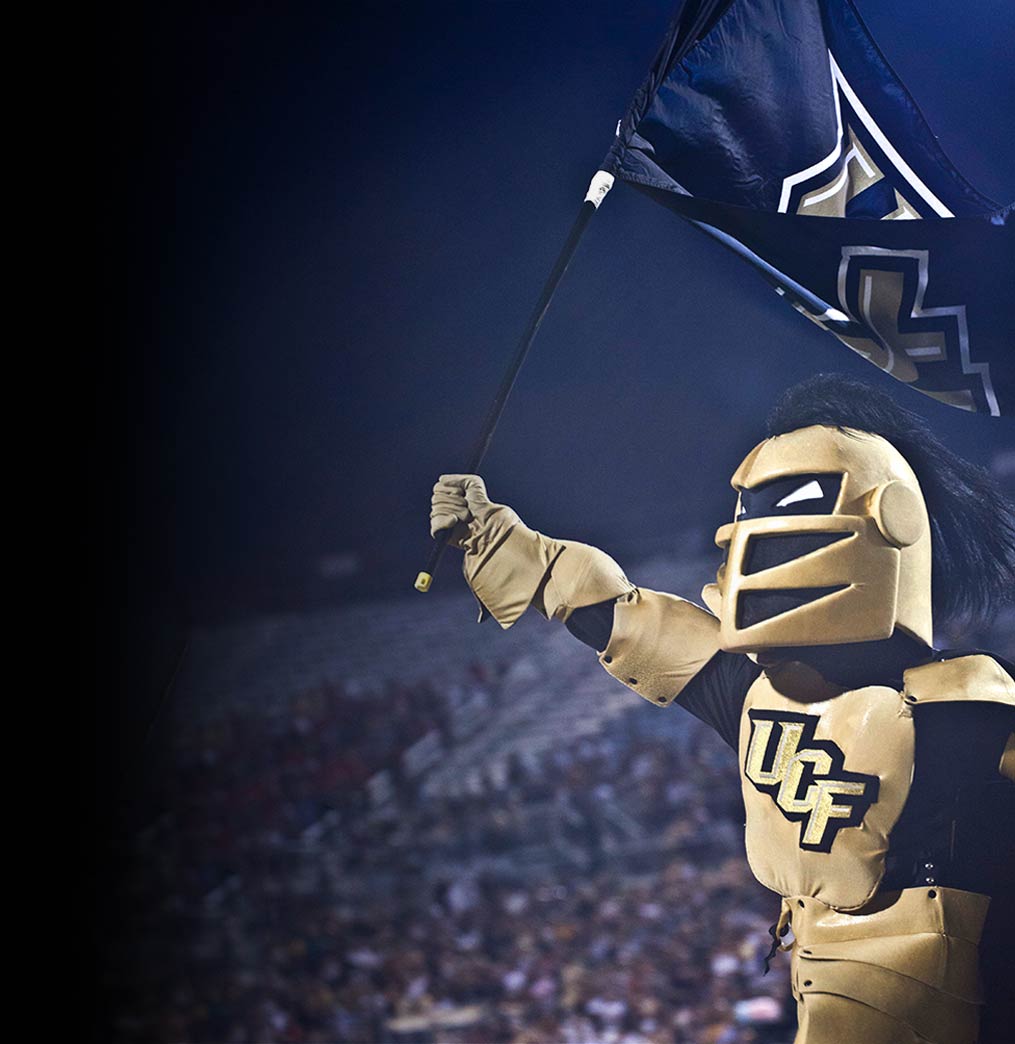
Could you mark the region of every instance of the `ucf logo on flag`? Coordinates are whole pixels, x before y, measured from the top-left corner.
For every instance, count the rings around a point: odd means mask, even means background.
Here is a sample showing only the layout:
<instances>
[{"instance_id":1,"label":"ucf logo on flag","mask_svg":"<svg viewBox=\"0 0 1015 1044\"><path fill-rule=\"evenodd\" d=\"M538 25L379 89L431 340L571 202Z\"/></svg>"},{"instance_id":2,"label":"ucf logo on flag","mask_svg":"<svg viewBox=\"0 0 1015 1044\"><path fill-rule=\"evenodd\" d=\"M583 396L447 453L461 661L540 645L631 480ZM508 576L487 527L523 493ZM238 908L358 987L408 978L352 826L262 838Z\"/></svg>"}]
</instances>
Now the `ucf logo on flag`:
<instances>
[{"instance_id":1,"label":"ucf logo on flag","mask_svg":"<svg viewBox=\"0 0 1015 1044\"><path fill-rule=\"evenodd\" d=\"M812 715L750 710L751 733L743 772L757 790L769 794L784 817L801 825L799 846L804 850L829 852L839 829L859 825L870 806L878 799L879 777L845 771L843 751L833 742L813 738L819 717Z\"/></svg>"},{"instance_id":2,"label":"ucf logo on flag","mask_svg":"<svg viewBox=\"0 0 1015 1044\"><path fill-rule=\"evenodd\" d=\"M785 301L891 376L948 405L994 415L1015 413L1015 354L1010 351L1010 300L1015 278L1015 211L978 193L949 161L909 93L878 51L850 0L683 0L653 67L620 124L602 169L632 184L753 264Z\"/></svg>"}]
</instances>

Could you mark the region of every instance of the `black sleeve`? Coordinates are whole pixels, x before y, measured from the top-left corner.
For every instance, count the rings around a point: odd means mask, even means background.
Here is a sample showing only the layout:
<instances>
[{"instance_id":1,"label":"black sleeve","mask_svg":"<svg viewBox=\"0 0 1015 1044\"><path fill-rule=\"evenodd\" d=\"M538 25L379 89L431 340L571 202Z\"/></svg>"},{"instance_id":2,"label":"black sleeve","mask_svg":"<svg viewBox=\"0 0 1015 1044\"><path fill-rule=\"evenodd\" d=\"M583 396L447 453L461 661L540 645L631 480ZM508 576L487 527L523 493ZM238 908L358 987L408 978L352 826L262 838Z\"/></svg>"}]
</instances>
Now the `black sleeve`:
<instances>
[{"instance_id":1,"label":"black sleeve","mask_svg":"<svg viewBox=\"0 0 1015 1044\"><path fill-rule=\"evenodd\" d=\"M572 634L585 644L600 652L607 647L613 627L615 598L589 606L573 610L565 625Z\"/></svg>"},{"instance_id":2,"label":"black sleeve","mask_svg":"<svg viewBox=\"0 0 1015 1044\"><path fill-rule=\"evenodd\" d=\"M1008 885L1015 860L1015 786L999 774L1000 760L1007 738L1015 728L1015 709L998 703L959 701L927 704L913 708L915 730L914 773L904 810L891 834L884 887L894 889L933 883L994 896L999 890L1012 891Z\"/></svg>"},{"instance_id":3,"label":"black sleeve","mask_svg":"<svg viewBox=\"0 0 1015 1044\"><path fill-rule=\"evenodd\" d=\"M745 655L718 651L691 680L677 697L676 702L715 730L735 752L738 748L740 721L745 698L750 687L763 670Z\"/></svg>"},{"instance_id":4,"label":"black sleeve","mask_svg":"<svg viewBox=\"0 0 1015 1044\"><path fill-rule=\"evenodd\" d=\"M744 699L749 688L761 672L761 668L744 655L719 651L678 695L676 702L715 730L725 742L735 750L738 746L739 723ZM573 611L566 623L568 630L580 640L599 652L608 646L613 624L615 599Z\"/></svg>"}]
</instances>

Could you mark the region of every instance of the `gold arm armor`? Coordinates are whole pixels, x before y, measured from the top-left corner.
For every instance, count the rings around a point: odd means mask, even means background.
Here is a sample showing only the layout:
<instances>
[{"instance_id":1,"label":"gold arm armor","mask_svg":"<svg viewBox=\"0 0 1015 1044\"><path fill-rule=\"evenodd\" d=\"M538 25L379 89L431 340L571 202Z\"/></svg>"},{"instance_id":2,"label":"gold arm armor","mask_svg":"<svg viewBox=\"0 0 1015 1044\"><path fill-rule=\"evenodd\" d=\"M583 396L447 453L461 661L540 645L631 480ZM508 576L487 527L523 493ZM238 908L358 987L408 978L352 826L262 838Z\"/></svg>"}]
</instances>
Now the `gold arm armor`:
<instances>
[{"instance_id":1,"label":"gold arm armor","mask_svg":"<svg viewBox=\"0 0 1015 1044\"><path fill-rule=\"evenodd\" d=\"M514 624L530 605L545 617L565 622L576 609L616 599L613 628L607 648L599 654L600 663L612 676L657 706L667 706L718 650L719 620L704 609L674 595L635 587L612 558L603 551L579 542L554 540L526 527L514 513L506 513L483 530L483 540L465 546L464 575L481 606L480 621L489 612L505 630Z\"/></svg>"},{"instance_id":2,"label":"gold arm armor","mask_svg":"<svg viewBox=\"0 0 1015 1044\"><path fill-rule=\"evenodd\" d=\"M657 706L668 706L684 687L719 650L719 621L707 611L677 596L637 587L618 600L614 612L614 625L609 644L599 657L600 662L611 675Z\"/></svg>"},{"instance_id":3,"label":"gold arm armor","mask_svg":"<svg viewBox=\"0 0 1015 1044\"><path fill-rule=\"evenodd\" d=\"M554 540L527 527L515 518L507 518L509 525L484 542L481 549L474 550L467 545L463 565L466 581L481 604L480 621L488 611L504 629L510 628L531 604L545 617L565 622L574 610L612 599L636 590L617 563L603 551L579 542Z\"/></svg>"}]
</instances>

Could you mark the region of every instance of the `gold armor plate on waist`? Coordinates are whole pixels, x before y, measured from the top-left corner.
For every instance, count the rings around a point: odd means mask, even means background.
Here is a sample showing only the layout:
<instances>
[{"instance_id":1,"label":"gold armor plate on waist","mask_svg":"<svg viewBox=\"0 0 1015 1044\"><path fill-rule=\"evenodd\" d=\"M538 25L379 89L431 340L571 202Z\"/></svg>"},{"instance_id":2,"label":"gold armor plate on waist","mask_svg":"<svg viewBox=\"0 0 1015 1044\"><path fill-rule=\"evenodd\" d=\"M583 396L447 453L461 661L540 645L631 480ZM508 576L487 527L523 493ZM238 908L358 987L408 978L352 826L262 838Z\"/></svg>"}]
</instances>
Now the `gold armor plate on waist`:
<instances>
[{"instance_id":1,"label":"gold armor plate on waist","mask_svg":"<svg viewBox=\"0 0 1015 1044\"><path fill-rule=\"evenodd\" d=\"M919 1041L934 1044L973 1044L977 1036L981 997L978 973L978 945L990 900L985 895L937 887L908 889L879 896L861 910L851 914L840 913L811 898L791 897L783 901L795 934L792 957L792 989L797 1000L800 1029L796 1044L838 1044L857 1031L861 1019L865 1044Z\"/></svg>"}]
</instances>

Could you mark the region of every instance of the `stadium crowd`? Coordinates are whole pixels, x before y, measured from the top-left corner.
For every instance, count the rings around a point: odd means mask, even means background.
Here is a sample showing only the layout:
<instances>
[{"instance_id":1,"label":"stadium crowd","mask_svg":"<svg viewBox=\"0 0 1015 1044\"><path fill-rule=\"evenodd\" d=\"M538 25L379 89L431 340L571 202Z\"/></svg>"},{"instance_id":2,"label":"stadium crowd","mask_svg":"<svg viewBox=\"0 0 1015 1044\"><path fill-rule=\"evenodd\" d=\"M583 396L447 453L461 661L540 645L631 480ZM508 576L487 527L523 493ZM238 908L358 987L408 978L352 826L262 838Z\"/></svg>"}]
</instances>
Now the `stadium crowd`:
<instances>
[{"instance_id":1,"label":"stadium crowd","mask_svg":"<svg viewBox=\"0 0 1015 1044\"><path fill-rule=\"evenodd\" d=\"M480 786L434 795L418 785L426 770L406 767L413 746L430 735L443 750L454 747L461 707L496 704L499 674L476 667L456 686L390 683L379 692L327 684L299 696L281 714L239 714L177 729L163 816L136 838L126 882L127 930L114 946L119 1041L276 1042L307 1044L402 1042L409 1044L748 1044L792 1039L787 1023L788 961L780 959L763 979L762 962L779 903L754 882L743 859L740 797L732 754L687 714L635 705L603 735L561 743L534 756L511 757L485 774ZM367 786L381 772L391 777L385 792Z\"/></svg>"}]
</instances>

